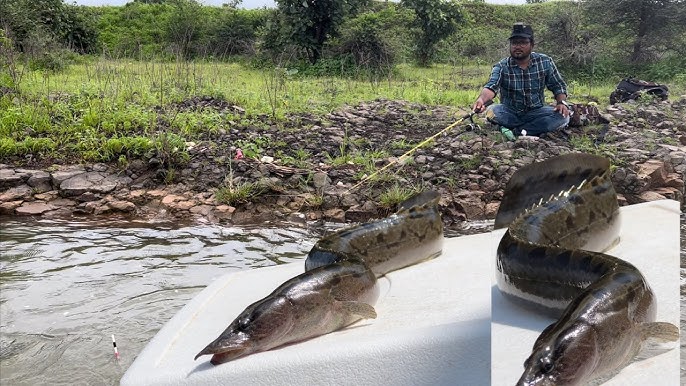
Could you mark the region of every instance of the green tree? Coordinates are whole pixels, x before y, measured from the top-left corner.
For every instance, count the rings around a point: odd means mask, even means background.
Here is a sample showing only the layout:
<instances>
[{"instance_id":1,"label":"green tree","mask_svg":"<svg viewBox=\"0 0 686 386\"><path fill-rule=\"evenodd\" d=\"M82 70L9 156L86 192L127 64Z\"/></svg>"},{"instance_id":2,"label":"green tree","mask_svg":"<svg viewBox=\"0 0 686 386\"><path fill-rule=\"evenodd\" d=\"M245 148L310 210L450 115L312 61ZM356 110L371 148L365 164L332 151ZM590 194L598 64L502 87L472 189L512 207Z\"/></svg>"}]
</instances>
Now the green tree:
<instances>
[{"instance_id":1,"label":"green tree","mask_svg":"<svg viewBox=\"0 0 686 386\"><path fill-rule=\"evenodd\" d=\"M287 35L290 42L304 49L310 62L314 64L319 60L322 54L322 48L328 39L337 35L339 27L347 16L353 15L366 4L369 0L276 0L281 21L280 25L281 31Z\"/></svg>"},{"instance_id":2,"label":"green tree","mask_svg":"<svg viewBox=\"0 0 686 386\"><path fill-rule=\"evenodd\" d=\"M420 66L429 66L436 52L436 45L442 40L454 33L457 29L458 24L463 18L459 5L450 1L442 0L401 0L402 5L414 11L415 19L412 24L415 30L416 40L416 46L415 55Z\"/></svg>"},{"instance_id":3,"label":"green tree","mask_svg":"<svg viewBox=\"0 0 686 386\"><path fill-rule=\"evenodd\" d=\"M609 25L619 33L625 32L625 37L631 41L630 61L635 64L648 61L674 38L684 33L684 24L686 17L686 1L682 0L619 0L615 1L593 0L585 0L586 16L604 25Z\"/></svg>"},{"instance_id":4,"label":"green tree","mask_svg":"<svg viewBox=\"0 0 686 386\"><path fill-rule=\"evenodd\" d=\"M202 33L203 8L196 0L170 0L166 2L173 5L173 10L168 20L166 30L168 39L174 49L175 54L182 58L190 58L192 53L192 43L198 40Z\"/></svg>"}]
</instances>

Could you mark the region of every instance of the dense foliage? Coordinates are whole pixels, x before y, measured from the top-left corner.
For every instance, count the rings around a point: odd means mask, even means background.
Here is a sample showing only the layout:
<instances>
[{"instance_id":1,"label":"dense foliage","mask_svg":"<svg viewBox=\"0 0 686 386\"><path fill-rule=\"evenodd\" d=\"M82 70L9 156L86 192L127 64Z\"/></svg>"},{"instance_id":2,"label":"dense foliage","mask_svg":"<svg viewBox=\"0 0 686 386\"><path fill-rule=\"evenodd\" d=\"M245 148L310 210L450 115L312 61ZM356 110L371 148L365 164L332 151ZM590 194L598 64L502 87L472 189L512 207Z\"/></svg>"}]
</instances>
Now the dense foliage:
<instances>
[{"instance_id":1,"label":"dense foliage","mask_svg":"<svg viewBox=\"0 0 686 386\"><path fill-rule=\"evenodd\" d=\"M0 22L3 56L2 83L8 83L9 73L19 62L30 67L58 71L82 54L98 54L113 58L185 60L236 60L301 69L300 73L361 74L387 74L399 63L414 62L426 67L434 63L491 63L506 54L507 37L512 23L522 21L533 25L537 35L536 50L550 54L564 71L588 79L633 74L659 80L686 77L686 2L682 0L625 0L610 2L599 0L541 2L532 1L520 6L487 4L482 1L454 1L404 0L399 3L362 0L337 0L315 1L278 0L276 9L237 9L238 0L220 7L203 6L196 0L136 0L119 7L92 7L78 6L59 0L3 0L0 4Z\"/></svg>"}]
</instances>

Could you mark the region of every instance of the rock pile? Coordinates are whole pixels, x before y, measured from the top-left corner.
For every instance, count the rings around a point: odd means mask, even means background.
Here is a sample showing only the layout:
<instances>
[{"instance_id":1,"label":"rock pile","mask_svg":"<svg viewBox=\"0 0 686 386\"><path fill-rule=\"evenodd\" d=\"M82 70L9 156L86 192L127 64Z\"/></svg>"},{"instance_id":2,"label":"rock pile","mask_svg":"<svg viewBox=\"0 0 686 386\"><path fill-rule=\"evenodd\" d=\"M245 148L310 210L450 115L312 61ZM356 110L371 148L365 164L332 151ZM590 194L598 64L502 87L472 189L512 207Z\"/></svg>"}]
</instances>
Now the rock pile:
<instances>
[{"instance_id":1,"label":"rock pile","mask_svg":"<svg viewBox=\"0 0 686 386\"><path fill-rule=\"evenodd\" d=\"M441 207L445 222L492 218L497 210L505 183L518 167L569 151L592 152L610 157L613 165L613 179L623 205L665 198L683 201L686 166L686 95L675 101L630 103L607 107L604 117L611 122L603 126L590 126L557 132L541 138L524 137L510 143L482 124L480 129L463 125L450 131L401 160L400 156L427 137L441 131L463 114L447 106L428 106L400 101L379 100L348 107L322 117L305 114L290 116L283 125L264 120L260 126L226 128L187 145L191 160L183 167L173 171L174 183L161 181L170 171L152 160L132 160L126 166L98 164L86 165L47 165L30 168L17 164L0 164L0 214L58 216L124 213L146 218L197 218L238 224L255 223L269 219L349 221L362 221L387 214L392 209L384 206L380 196L392 189L412 187L438 189L442 194ZM181 103L178 108L191 109L194 104L244 114L240 107L202 97ZM221 190L248 186L259 187L252 197L225 203ZM388 172L354 190L350 190L362 178L393 162ZM235 159L240 146L245 157Z\"/></svg>"}]
</instances>

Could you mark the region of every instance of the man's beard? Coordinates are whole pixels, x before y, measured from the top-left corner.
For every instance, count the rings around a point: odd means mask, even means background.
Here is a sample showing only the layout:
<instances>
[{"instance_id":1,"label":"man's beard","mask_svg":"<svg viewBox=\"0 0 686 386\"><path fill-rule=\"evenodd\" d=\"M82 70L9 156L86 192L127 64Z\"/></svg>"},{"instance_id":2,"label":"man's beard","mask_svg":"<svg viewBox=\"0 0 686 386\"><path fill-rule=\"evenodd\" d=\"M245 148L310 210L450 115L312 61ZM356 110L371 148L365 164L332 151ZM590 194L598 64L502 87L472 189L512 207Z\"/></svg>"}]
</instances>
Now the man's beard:
<instances>
[{"instance_id":1,"label":"man's beard","mask_svg":"<svg viewBox=\"0 0 686 386\"><path fill-rule=\"evenodd\" d=\"M517 53L516 53L513 51L511 51L511 57L518 60L525 59L530 55L522 51L520 51Z\"/></svg>"}]
</instances>

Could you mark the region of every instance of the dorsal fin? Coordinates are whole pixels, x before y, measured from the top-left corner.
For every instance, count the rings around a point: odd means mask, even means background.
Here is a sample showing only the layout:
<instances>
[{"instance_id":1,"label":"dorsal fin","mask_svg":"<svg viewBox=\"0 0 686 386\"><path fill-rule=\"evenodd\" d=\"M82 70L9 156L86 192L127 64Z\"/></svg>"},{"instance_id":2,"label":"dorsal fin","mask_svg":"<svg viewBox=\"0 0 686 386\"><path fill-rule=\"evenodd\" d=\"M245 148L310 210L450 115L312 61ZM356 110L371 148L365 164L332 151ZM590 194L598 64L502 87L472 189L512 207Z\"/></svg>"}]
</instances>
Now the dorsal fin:
<instances>
[{"instance_id":1,"label":"dorsal fin","mask_svg":"<svg viewBox=\"0 0 686 386\"><path fill-rule=\"evenodd\" d=\"M400 213L408 210L414 207L428 205L436 205L440 199L440 195L438 192L430 190L430 191L421 192L413 196L399 204L396 213Z\"/></svg>"},{"instance_id":2,"label":"dorsal fin","mask_svg":"<svg viewBox=\"0 0 686 386\"><path fill-rule=\"evenodd\" d=\"M520 213L536 204L542 199L552 196L556 196L570 189L577 189L584 180L589 180L593 177L600 175L609 169L610 164L609 160L603 157L584 153L569 153L524 166L517 170L507 183L494 225L496 229L508 226Z\"/></svg>"}]
</instances>

